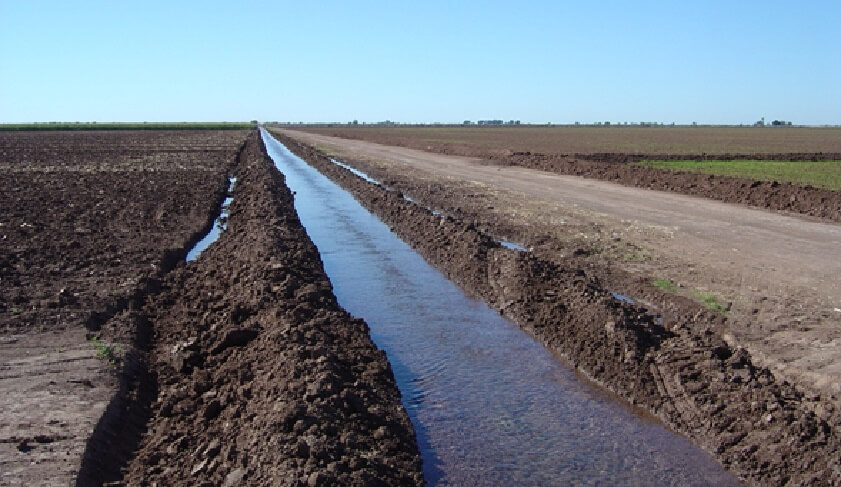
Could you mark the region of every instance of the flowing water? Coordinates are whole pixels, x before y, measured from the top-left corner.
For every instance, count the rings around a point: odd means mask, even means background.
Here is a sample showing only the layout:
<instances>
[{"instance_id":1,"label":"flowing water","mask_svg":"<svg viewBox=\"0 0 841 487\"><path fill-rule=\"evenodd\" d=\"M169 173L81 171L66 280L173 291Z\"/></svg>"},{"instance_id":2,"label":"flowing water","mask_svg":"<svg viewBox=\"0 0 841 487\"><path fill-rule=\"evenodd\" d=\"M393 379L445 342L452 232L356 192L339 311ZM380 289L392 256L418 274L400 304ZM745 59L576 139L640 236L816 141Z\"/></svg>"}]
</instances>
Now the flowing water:
<instances>
[{"instance_id":1,"label":"flowing water","mask_svg":"<svg viewBox=\"0 0 841 487\"><path fill-rule=\"evenodd\" d=\"M319 250L339 303L354 315L365 319L378 346L386 351L419 440L427 482L432 485L733 485L739 484L706 453L651 419L641 416L586 381L528 335L478 301L468 297L344 191L262 131L268 151L295 194L295 205L301 220Z\"/></svg>"}]
</instances>

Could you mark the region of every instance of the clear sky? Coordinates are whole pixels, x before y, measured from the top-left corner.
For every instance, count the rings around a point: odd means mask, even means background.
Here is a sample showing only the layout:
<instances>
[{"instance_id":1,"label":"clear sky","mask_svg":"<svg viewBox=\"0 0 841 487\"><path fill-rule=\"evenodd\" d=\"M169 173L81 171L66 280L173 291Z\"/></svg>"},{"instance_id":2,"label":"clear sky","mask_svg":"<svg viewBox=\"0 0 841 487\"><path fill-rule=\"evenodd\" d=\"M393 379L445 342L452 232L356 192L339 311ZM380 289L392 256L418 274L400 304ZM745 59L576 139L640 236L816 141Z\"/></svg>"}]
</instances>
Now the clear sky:
<instances>
[{"instance_id":1,"label":"clear sky","mask_svg":"<svg viewBox=\"0 0 841 487\"><path fill-rule=\"evenodd\" d=\"M542 123L610 122L750 123L761 118L790 120L797 124L841 124L841 0L618 1L292 1L76 1L0 0L0 123L43 121L232 121L237 120L455 122L490 118Z\"/></svg>"}]
</instances>

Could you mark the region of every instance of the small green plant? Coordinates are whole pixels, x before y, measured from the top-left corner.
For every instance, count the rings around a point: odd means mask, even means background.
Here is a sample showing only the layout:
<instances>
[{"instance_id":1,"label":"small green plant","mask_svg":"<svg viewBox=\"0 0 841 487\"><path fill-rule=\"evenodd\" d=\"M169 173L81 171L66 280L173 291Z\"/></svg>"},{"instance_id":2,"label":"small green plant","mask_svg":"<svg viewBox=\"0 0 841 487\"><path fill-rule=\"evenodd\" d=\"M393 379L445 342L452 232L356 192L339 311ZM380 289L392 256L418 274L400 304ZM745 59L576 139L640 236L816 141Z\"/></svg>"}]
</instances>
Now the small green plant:
<instances>
[{"instance_id":1,"label":"small green plant","mask_svg":"<svg viewBox=\"0 0 841 487\"><path fill-rule=\"evenodd\" d=\"M656 287L667 293L677 293L677 287L672 281L665 279L652 279L652 284Z\"/></svg>"},{"instance_id":2,"label":"small green plant","mask_svg":"<svg viewBox=\"0 0 841 487\"><path fill-rule=\"evenodd\" d=\"M97 358L108 360L109 365L116 366L120 349L115 345L109 345L102 341L99 336L95 335L88 339L93 344L97 351Z\"/></svg>"},{"instance_id":3,"label":"small green plant","mask_svg":"<svg viewBox=\"0 0 841 487\"><path fill-rule=\"evenodd\" d=\"M698 300L709 310L723 314L726 314L730 309L719 302L719 298L716 294L712 293L697 291L692 291L691 296ZM673 282L667 279L655 279L651 281L654 286L667 293L688 295L686 292L680 293L678 286Z\"/></svg>"},{"instance_id":4,"label":"small green plant","mask_svg":"<svg viewBox=\"0 0 841 487\"><path fill-rule=\"evenodd\" d=\"M706 308L712 311L724 314L728 311L726 307L721 304L718 300L718 298L715 294L696 291L692 294L704 304Z\"/></svg>"}]
</instances>

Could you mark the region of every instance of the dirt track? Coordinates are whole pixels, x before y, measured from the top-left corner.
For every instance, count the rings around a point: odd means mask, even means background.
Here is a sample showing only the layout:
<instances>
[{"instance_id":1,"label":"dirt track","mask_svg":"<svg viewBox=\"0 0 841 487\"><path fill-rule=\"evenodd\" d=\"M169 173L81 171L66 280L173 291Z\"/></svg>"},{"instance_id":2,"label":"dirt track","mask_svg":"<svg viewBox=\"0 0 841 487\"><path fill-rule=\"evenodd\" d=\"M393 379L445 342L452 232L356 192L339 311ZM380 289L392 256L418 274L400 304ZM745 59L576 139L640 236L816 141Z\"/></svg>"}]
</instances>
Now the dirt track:
<instances>
[{"instance_id":1,"label":"dirt track","mask_svg":"<svg viewBox=\"0 0 841 487\"><path fill-rule=\"evenodd\" d=\"M841 261L837 255L841 244L841 225L774 213L697 197L623 186L618 184L515 167L488 166L477 159L442 155L415 150L299 132L294 132L295 137L344 157L363 161L376 176L390 181L413 180L420 183L443 179L453 186L467 183L462 192L502 195L490 204L494 210L479 209L474 216L479 220L514 214L532 223L530 230L513 230L531 234L524 243L533 244L540 232L538 221L564 221L568 239L571 227L597 247L619 239L645 256L644 263L614 255L616 264L652 278L667 278L685 287L685 293L715 292L725 306L729 306L729 332L758 359L784 377L836 396L841 392L841 311ZM450 194L452 207L465 202ZM457 208L444 208L455 213Z\"/></svg>"}]
</instances>

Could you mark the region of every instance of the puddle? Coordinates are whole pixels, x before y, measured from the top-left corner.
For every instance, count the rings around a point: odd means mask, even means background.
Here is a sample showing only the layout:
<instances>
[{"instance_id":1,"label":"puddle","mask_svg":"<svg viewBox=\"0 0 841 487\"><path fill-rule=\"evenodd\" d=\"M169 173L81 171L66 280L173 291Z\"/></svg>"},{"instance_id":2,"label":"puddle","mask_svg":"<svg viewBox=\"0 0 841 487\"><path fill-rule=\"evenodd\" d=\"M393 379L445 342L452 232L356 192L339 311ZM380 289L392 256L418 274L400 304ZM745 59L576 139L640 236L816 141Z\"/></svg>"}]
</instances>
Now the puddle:
<instances>
[{"instance_id":1,"label":"puddle","mask_svg":"<svg viewBox=\"0 0 841 487\"><path fill-rule=\"evenodd\" d=\"M365 173L356 169L333 158L328 158L331 162L349 171L355 175L359 177L368 182L381 186L381 183L377 180L369 176Z\"/></svg>"},{"instance_id":2,"label":"puddle","mask_svg":"<svg viewBox=\"0 0 841 487\"><path fill-rule=\"evenodd\" d=\"M233 200L232 193L234 185L236 181L236 177L231 177L229 181L227 196L224 200L220 212L211 229L188 253L186 257L187 262L197 259L199 255L220 237L222 231L226 230L227 224L227 220L229 215L228 210L229 206Z\"/></svg>"},{"instance_id":3,"label":"puddle","mask_svg":"<svg viewBox=\"0 0 841 487\"><path fill-rule=\"evenodd\" d=\"M504 247L509 249L518 251L523 252L529 252L529 249L519 244L512 242L503 240L499 240L498 243Z\"/></svg>"},{"instance_id":4,"label":"puddle","mask_svg":"<svg viewBox=\"0 0 841 487\"><path fill-rule=\"evenodd\" d=\"M739 485L708 454L654 421L640 416L581 378L536 341L479 301L470 298L391 232L388 227L358 204L355 199L262 131L268 151L295 194L295 205L301 221L319 250L339 303L354 315L367 320L373 340L387 353L405 405L417 433L427 481L431 485Z\"/></svg>"},{"instance_id":5,"label":"puddle","mask_svg":"<svg viewBox=\"0 0 841 487\"><path fill-rule=\"evenodd\" d=\"M615 299L632 305L636 302L631 298L625 295L619 293L613 292L611 294L613 297Z\"/></svg>"},{"instance_id":6,"label":"puddle","mask_svg":"<svg viewBox=\"0 0 841 487\"><path fill-rule=\"evenodd\" d=\"M333 163L348 170L359 177L366 181L385 188L387 191L398 192L394 189L385 187L377 180L369 176L365 173L346 164L334 158L327 158ZM446 218L446 214L440 211L419 204L416 200L405 194L399 192L400 196L407 202L417 205L428 210L435 216L442 218ZM508 243L511 245L516 245L518 244ZM526 250L523 246L522 249Z\"/></svg>"},{"instance_id":7,"label":"puddle","mask_svg":"<svg viewBox=\"0 0 841 487\"><path fill-rule=\"evenodd\" d=\"M334 158L327 158L333 163L348 170L359 177L366 181L382 187L391 192L398 192L403 199L408 202L419 206L429 211L435 216L441 218L446 218L447 214L445 213L420 204L414 199L409 196L390 188L384 186L377 180L369 176L365 173L346 164ZM499 241L500 244L514 250L529 251L526 248L514 243Z\"/></svg>"}]
</instances>

